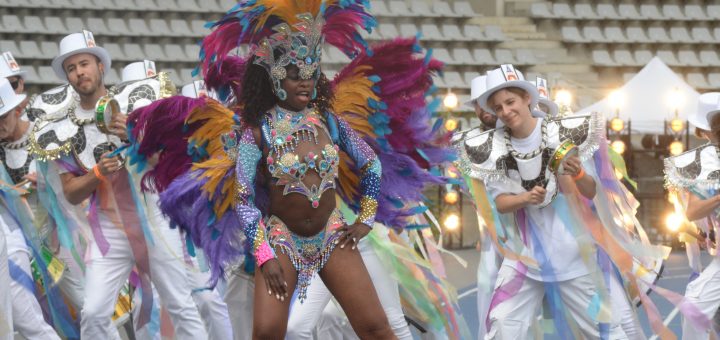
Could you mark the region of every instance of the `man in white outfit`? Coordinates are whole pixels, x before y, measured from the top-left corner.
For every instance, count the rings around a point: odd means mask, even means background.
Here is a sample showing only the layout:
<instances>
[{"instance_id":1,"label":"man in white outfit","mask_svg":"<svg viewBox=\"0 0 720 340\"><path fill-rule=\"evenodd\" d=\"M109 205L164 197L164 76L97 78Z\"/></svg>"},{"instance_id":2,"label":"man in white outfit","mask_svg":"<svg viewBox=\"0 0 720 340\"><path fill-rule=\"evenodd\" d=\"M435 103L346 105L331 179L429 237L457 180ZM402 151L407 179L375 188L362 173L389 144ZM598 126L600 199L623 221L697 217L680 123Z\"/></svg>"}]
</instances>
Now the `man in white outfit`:
<instances>
[{"instance_id":1,"label":"man in white outfit","mask_svg":"<svg viewBox=\"0 0 720 340\"><path fill-rule=\"evenodd\" d=\"M697 242L707 249L717 248L718 234L718 222L717 213L720 206L720 196L717 191L704 187L699 186L687 188L687 208L685 212L687 219L693 221L699 226L704 225L706 232ZM694 279L686 286L685 299L696 306L711 321L720 306L720 259L716 254L709 265ZM720 113L720 93L705 93L698 98L698 112L692 114L690 120L707 138L711 142L716 143L718 132L713 126L713 118ZM682 326L682 339L711 339L712 326L708 329L700 329L689 319L683 317ZM712 166L717 160L717 155L705 152L718 150L712 147L700 153L700 163L703 167L703 173L717 169L716 165ZM708 169L704 169L705 164L709 164ZM698 264L693 269L698 270ZM688 155L694 158L694 154Z\"/></svg>"},{"instance_id":2,"label":"man in white outfit","mask_svg":"<svg viewBox=\"0 0 720 340\"><path fill-rule=\"evenodd\" d=\"M51 115L56 118L44 129L39 129L33 139L39 143L46 139L47 133L54 133L57 138L72 138L73 158L63 158L54 163L59 169L64 197L71 205L83 205L89 198L91 207L88 219L95 241L91 247L86 270L86 290L81 323L81 338L86 339L108 339L111 335L111 319L118 294L134 266L149 268L149 273L142 269L139 276L151 279L172 320L177 339L208 339L191 295L191 291L184 265L175 254L182 254L180 235L176 232L166 232L169 227L156 208L157 196L145 197L144 210L150 225L149 231L142 229L138 222L129 222L133 216L140 220L141 210L132 201L114 200L114 207L97 198L109 187L114 198L130 196L131 185L122 186L129 177L123 163L116 157L111 157L106 151L112 149L125 135L125 114L116 114L107 128L111 134L102 133L94 120L96 103L107 94L103 79L105 69L111 66L110 57L106 50L97 45L90 31L67 35L60 43L58 55L51 64L58 78L68 81L79 97L64 113Z\"/></svg>"},{"instance_id":3,"label":"man in white outfit","mask_svg":"<svg viewBox=\"0 0 720 340\"><path fill-rule=\"evenodd\" d=\"M9 285L10 280L8 268L7 248L6 244L4 231L0 228L0 340L13 340L14 337L12 323L12 308Z\"/></svg>"},{"instance_id":4,"label":"man in white outfit","mask_svg":"<svg viewBox=\"0 0 720 340\"><path fill-rule=\"evenodd\" d=\"M31 257L22 229L15 221L9 207L11 203L3 201L0 207L0 215L2 219L2 228L6 239L8 262L6 262L11 277L10 284L10 289L14 327L23 336L28 339L60 339L54 329L44 320L41 308L34 294L34 282L32 278L30 263ZM25 133L16 134L15 125L10 123L19 120L22 112L21 105L27 96L16 94L9 81L4 78L0 78L0 140L6 142L4 148L10 143L16 142L23 137ZM5 152L2 153L4 159Z\"/></svg>"}]
</instances>

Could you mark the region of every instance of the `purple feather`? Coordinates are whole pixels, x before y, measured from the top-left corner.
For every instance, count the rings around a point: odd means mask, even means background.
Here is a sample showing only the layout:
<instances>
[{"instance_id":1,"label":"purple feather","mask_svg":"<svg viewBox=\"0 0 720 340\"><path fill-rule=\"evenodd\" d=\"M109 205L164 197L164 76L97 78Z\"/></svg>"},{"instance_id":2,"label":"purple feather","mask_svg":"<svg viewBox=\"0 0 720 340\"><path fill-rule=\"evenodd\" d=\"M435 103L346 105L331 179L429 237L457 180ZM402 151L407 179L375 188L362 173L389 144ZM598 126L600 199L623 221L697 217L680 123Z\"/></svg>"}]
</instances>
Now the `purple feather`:
<instances>
[{"instance_id":1,"label":"purple feather","mask_svg":"<svg viewBox=\"0 0 720 340\"><path fill-rule=\"evenodd\" d=\"M143 176L142 187L146 191L152 188L161 191L173 180L188 170L192 162L187 152L187 137L191 134L193 129L188 128L185 124L185 120L193 110L205 104L206 98L197 99L180 96L174 96L169 98L158 100L146 106L133 111L128 117L128 125L131 129L130 133L133 144L131 158L135 157L144 161L161 151L157 165Z\"/></svg>"},{"instance_id":2,"label":"purple feather","mask_svg":"<svg viewBox=\"0 0 720 340\"><path fill-rule=\"evenodd\" d=\"M211 271L211 284L214 285L223 274L226 267L238 263L241 256L245 255L246 244L244 235L239 228L239 221L235 212L231 209L220 217L214 216L212 205L202 187L208 181L200 176L203 170L196 170L184 174L171 183L167 189L161 193L161 209L169 217L172 222L190 235L193 242L196 246L202 248L208 258ZM234 180L235 171L231 169L222 181Z\"/></svg>"}]
</instances>

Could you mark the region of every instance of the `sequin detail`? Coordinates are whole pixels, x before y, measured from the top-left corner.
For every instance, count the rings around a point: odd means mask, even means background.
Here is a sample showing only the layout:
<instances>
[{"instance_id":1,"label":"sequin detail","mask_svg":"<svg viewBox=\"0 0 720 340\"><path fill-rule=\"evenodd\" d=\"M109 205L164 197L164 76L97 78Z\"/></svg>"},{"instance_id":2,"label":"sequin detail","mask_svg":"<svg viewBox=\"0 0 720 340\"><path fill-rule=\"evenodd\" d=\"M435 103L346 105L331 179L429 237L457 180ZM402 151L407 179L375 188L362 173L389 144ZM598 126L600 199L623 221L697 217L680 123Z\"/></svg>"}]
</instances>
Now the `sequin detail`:
<instances>
[{"instance_id":1,"label":"sequin detail","mask_svg":"<svg viewBox=\"0 0 720 340\"><path fill-rule=\"evenodd\" d=\"M238 154L236 166L236 204L235 209L242 229L247 239L252 247L252 252L256 257L256 262L258 267L268 260L275 257L274 253L268 245L265 235L265 229L261 224L261 214L254 202L254 182L257 169L257 165L262 155L254 140L251 129L244 129L238 143Z\"/></svg>"},{"instance_id":2,"label":"sequin detail","mask_svg":"<svg viewBox=\"0 0 720 340\"><path fill-rule=\"evenodd\" d=\"M345 221L340 211L335 209L329 218L323 231L313 236L305 237L297 235L288 229L285 223L276 216L271 216L266 223L269 241L273 248L277 248L289 257L298 274L297 283L298 299L302 302L307 298L307 288L309 287L312 277L322 269L327 262L336 245L335 241L340 237L339 228L345 225Z\"/></svg>"},{"instance_id":3,"label":"sequin detail","mask_svg":"<svg viewBox=\"0 0 720 340\"><path fill-rule=\"evenodd\" d=\"M361 196L360 207L358 214L358 220L371 228L374 223L378 204L377 199L380 193L380 188L382 169L379 159L375 153L365 141L343 120L337 117L338 139L341 149L347 153L354 162L360 169L360 192Z\"/></svg>"},{"instance_id":4,"label":"sequin detail","mask_svg":"<svg viewBox=\"0 0 720 340\"><path fill-rule=\"evenodd\" d=\"M269 171L273 177L277 179L276 185L284 185L283 194L298 193L306 196L314 208L318 207L321 196L326 190L335 188L335 180L338 175L338 168L340 160L338 145L326 144L319 154L311 151L302 158L294 152L299 144L308 142L318 144L318 127L327 133L321 119L315 111L307 110L300 112L289 112L276 107L266 118L267 127L264 131L269 131L270 150L266 160ZM303 181L308 171L315 171L319 176L321 180L320 184L308 187Z\"/></svg>"}]
</instances>

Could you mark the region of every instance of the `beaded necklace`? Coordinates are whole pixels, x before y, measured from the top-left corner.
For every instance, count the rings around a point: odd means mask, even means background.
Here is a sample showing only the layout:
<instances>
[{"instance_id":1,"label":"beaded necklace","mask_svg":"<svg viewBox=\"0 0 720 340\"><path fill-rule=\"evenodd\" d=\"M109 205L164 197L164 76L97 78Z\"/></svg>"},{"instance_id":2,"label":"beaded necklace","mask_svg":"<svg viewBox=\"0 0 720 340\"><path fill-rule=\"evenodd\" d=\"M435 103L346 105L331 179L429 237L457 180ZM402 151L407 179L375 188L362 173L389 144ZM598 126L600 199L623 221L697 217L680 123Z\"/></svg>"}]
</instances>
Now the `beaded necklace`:
<instances>
[{"instance_id":1,"label":"beaded necklace","mask_svg":"<svg viewBox=\"0 0 720 340\"><path fill-rule=\"evenodd\" d=\"M536 157L541 154L547 145L547 121L543 119L541 123L541 134L542 138L540 146L536 149L528 153L521 153L516 150L512 145L511 140L510 131L509 127L505 127L504 132L504 141L507 149L512 157L518 159L527 160L532 159Z\"/></svg>"}]
</instances>

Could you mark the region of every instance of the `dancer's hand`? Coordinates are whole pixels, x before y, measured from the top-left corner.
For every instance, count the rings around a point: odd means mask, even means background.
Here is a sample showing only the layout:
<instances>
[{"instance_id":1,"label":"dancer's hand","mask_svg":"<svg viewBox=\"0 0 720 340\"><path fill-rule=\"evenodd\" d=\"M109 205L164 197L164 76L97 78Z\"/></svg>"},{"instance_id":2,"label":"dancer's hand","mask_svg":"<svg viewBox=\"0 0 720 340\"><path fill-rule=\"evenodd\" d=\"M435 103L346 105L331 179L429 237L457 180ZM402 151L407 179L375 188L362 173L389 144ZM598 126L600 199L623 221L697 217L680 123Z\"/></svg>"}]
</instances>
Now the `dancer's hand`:
<instances>
[{"instance_id":1,"label":"dancer's hand","mask_svg":"<svg viewBox=\"0 0 720 340\"><path fill-rule=\"evenodd\" d=\"M277 259L273 258L265 262L260 268L264 278L266 287L268 288L268 294L272 296L273 294L279 301L283 301L288 297L288 293L287 283L284 278L282 269Z\"/></svg>"},{"instance_id":2,"label":"dancer's hand","mask_svg":"<svg viewBox=\"0 0 720 340\"><path fill-rule=\"evenodd\" d=\"M574 155L567 158L563 163L563 171L562 175L568 175L574 177L578 176L581 172L583 168L580 160L578 156Z\"/></svg>"},{"instance_id":3,"label":"dancer's hand","mask_svg":"<svg viewBox=\"0 0 720 340\"><path fill-rule=\"evenodd\" d=\"M110 153L109 151L101 156L101 160L97 163L99 168L100 173L104 176L107 176L121 169L124 165L118 156L112 157L107 157Z\"/></svg>"},{"instance_id":4,"label":"dancer's hand","mask_svg":"<svg viewBox=\"0 0 720 340\"><path fill-rule=\"evenodd\" d=\"M22 178L30 182L32 187L37 187L37 174L36 172L32 172L27 174Z\"/></svg>"},{"instance_id":5,"label":"dancer's hand","mask_svg":"<svg viewBox=\"0 0 720 340\"><path fill-rule=\"evenodd\" d=\"M343 226L341 229L342 234L337 241L340 247L343 248L347 245L351 245L353 250L356 248L360 240L368 234L371 230L371 228L365 224L360 222L357 222L349 226Z\"/></svg>"},{"instance_id":6,"label":"dancer's hand","mask_svg":"<svg viewBox=\"0 0 720 340\"><path fill-rule=\"evenodd\" d=\"M526 195L525 200L528 205L535 205L540 204L544 201L546 193L547 193L546 189L543 188L539 186L535 186L534 188L524 194Z\"/></svg>"},{"instance_id":7,"label":"dancer's hand","mask_svg":"<svg viewBox=\"0 0 720 340\"><path fill-rule=\"evenodd\" d=\"M122 140L128 140L126 124L127 119L127 115L119 113L113 116L112 120L108 129L111 133L117 136Z\"/></svg>"}]
</instances>

